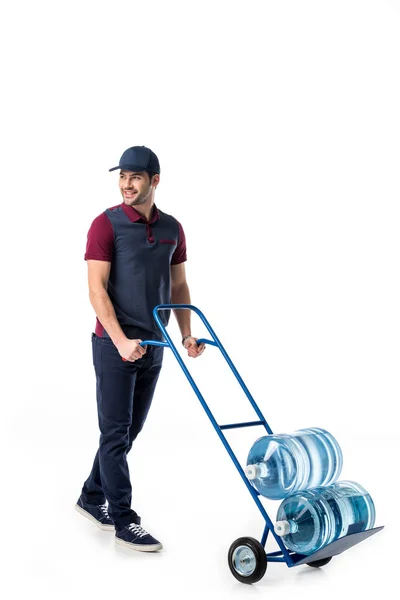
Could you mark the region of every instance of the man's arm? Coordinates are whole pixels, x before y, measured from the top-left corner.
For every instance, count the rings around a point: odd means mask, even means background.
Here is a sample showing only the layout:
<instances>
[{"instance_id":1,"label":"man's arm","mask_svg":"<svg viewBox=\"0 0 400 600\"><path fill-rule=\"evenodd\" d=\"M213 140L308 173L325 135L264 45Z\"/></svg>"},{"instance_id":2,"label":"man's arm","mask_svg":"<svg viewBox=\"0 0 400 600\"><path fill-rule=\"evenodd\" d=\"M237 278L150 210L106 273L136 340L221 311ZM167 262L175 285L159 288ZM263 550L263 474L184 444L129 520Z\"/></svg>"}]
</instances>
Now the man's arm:
<instances>
[{"instance_id":1,"label":"man's arm","mask_svg":"<svg viewBox=\"0 0 400 600\"><path fill-rule=\"evenodd\" d=\"M93 308L99 320L110 337L122 357L131 362L139 358L145 353L145 349L139 345L142 340L131 340L126 337L116 317L115 311L107 292L107 287L111 266L111 262L100 260L87 260L88 270L89 297Z\"/></svg>"},{"instance_id":2,"label":"man's arm","mask_svg":"<svg viewBox=\"0 0 400 600\"><path fill-rule=\"evenodd\" d=\"M171 265L171 304L191 304L189 287L186 280L185 265L183 261L181 264ZM176 318L181 332L182 338L191 335L191 310L175 309L174 312Z\"/></svg>"},{"instance_id":3,"label":"man's arm","mask_svg":"<svg viewBox=\"0 0 400 600\"><path fill-rule=\"evenodd\" d=\"M185 266L183 261L182 263L171 265L171 304L190 304L191 302L189 288L186 279ZM184 346L188 351L188 355L194 358L202 354L205 348L205 344L197 345L196 338L191 335L191 311L187 309L174 309L174 313L180 329L182 337L190 336L189 338L185 340Z\"/></svg>"},{"instance_id":4,"label":"man's arm","mask_svg":"<svg viewBox=\"0 0 400 600\"><path fill-rule=\"evenodd\" d=\"M117 320L115 312L107 291L107 287L111 266L110 262L98 260L87 260L88 270L89 297L93 308L99 320L115 345L121 342L126 337L121 328Z\"/></svg>"}]
</instances>

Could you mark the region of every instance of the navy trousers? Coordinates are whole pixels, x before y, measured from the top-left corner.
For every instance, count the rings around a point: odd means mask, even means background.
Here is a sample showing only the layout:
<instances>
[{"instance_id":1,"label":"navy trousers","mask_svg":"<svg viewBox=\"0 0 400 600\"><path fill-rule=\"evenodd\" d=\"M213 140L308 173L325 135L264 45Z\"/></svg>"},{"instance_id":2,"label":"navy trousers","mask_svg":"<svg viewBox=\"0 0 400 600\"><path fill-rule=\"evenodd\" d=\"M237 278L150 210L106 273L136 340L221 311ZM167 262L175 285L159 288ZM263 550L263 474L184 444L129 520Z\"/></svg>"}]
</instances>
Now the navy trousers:
<instances>
[{"instance_id":1,"label":"navy trousers","mask_svg":"<svg viewBox=\"0 0 400 600\"><path fill-rule=\"evenodd\" d=\"M93 362L96 376L96 391L99 427L101 432L99 446L91 472L82 489L82 500L90 504L102 504L108 499L108 511L118 530L130 522L139 522L138 515L131 507L132 493L127 457L133 442L144 425L152 400L162 364L164 347L148 345L145 355L134 362L124 362L110 338L101 338L92 333Z\"/></svg>"}]
</instances>

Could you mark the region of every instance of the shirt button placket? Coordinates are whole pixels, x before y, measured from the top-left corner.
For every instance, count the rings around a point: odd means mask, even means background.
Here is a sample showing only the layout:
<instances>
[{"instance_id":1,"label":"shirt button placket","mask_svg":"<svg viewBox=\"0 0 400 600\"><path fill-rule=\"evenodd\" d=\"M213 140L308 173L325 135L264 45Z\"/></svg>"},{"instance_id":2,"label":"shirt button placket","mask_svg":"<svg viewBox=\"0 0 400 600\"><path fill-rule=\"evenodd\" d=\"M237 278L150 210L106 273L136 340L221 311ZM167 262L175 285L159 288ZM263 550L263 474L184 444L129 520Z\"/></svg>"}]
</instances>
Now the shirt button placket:
<instances>
[{"instance_id":1,"label":"shirt button placket","mask_svg":"<svg viewBox=\"0 0 400 600\"><path fill-rule=\"evenodd\" d=\"M154 239L153 237L152 230L148 222L146 223L147 235L147 239L150 244L154 243Z\"/></svg>"}]
</instances>

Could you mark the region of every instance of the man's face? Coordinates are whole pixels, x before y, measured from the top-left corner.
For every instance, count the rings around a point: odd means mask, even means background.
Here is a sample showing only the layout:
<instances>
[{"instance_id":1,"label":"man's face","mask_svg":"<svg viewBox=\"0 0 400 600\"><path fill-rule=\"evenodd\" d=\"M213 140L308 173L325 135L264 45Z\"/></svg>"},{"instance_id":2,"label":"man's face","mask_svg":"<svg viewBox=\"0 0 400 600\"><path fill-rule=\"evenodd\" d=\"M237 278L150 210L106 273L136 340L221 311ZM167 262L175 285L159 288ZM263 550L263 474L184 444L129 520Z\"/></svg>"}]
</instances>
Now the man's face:
<instances>
[{"instance_id":1,"label":"man's face","mask_svg":"<svg viewBox=\"0 0 400 600\"><path fill-rule=\"evenodd\" d=\"M148 200L151 194L151 188L149 176L147 172L136 172L124 170L120 170L119 184L124 203L130 206L135 206L143 204Z\"/></svg>"}]
</instances>

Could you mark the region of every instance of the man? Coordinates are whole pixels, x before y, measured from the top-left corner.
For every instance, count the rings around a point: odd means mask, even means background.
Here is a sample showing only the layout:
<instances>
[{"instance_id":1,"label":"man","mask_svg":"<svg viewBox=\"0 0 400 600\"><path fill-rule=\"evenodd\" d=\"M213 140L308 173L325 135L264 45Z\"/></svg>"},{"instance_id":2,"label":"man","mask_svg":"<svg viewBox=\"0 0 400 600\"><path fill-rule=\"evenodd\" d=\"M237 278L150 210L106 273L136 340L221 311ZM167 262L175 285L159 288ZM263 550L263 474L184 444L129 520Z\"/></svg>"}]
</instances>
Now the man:
<instances>
[{"instance_id":1,"label":"man","mask_svg":"<svg viewBox=\"0 0 400 600\"><path fill-rule=\"evenodd\" d=\"M138 551L154 551L162 549L162 544L140 526L141 518L131 507L132 491L127 460L127 454L146 420L162 365L164 347L139 345L145 339L162 340L163 336L152 315L154 305L169 303L190 303L190 294L185 275L186 245L183 228L175 218L159 210L154 203L155 192L160 180L160 166L156 154L144 146L134 146L123 152L118 166L109 170L120 169L119 186L124 202L105 211L94 220L89 230L85 257L88 267L89 296L97 317L95 331L92 335L93 362L95 367L100 442L91 473L83 486L81 495L75 508L103 529L114 530L116 542ZM182 342L190 357L196 358L205 350L205 344L197 345L197 339L191 335L190 310L174 310L182 336ZM169 320L170 311L160 311L160 317L166 326Z\"/></svg>"}]
</instances>

